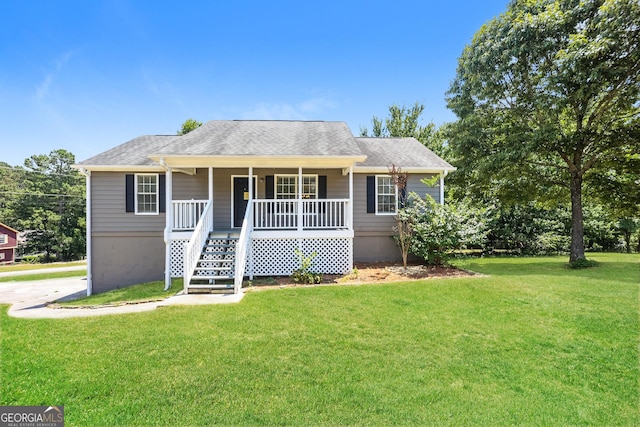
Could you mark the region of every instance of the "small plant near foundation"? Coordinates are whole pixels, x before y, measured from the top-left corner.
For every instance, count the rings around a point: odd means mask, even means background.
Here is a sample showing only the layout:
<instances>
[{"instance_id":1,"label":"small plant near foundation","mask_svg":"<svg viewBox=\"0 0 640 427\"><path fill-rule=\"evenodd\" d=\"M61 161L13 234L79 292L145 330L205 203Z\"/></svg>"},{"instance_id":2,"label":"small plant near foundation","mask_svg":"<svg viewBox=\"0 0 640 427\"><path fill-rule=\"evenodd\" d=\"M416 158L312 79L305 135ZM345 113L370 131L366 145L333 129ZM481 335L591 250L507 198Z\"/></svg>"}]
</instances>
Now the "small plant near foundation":
<instances>
[{"instance_id":1,"label":"small plant near foundation","mask_svg":"<svg viewBox=\"0 0 640 427\"><path fill-rule=\"evenodd\" d=\"M311 267L313 260L317 254L315 251L308 256L305 256L303 252L298 248L296 248L295 253L298 258L299 262L299 268L293 271L291 276L295 283L310 284L316 284L321 283L322 279L322 274L313 272L311 271Z\"/></svg>"}]
</instances>

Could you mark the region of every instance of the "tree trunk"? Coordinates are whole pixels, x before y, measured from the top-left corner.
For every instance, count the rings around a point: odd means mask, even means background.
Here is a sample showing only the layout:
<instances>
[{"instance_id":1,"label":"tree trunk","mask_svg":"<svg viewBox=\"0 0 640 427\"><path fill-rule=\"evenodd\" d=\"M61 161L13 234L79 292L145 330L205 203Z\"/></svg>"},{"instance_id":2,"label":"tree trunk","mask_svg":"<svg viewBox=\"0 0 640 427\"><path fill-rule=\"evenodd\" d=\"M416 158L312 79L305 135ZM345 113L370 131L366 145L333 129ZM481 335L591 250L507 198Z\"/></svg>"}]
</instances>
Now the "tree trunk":
<instances>
[{"instance_id":1,"label":"tree trunk","mask_svg":"<svg viewBox=\"0 0 640 427\"><path fill-rule=\"evenodd\" d=\"M576 171L571 171L571 181L570 185L572 212L571 246L570 253L570 262L574 262L580 259L585 258L583 213L582 200L582 175Z\"/></svg>"}]
</instances>

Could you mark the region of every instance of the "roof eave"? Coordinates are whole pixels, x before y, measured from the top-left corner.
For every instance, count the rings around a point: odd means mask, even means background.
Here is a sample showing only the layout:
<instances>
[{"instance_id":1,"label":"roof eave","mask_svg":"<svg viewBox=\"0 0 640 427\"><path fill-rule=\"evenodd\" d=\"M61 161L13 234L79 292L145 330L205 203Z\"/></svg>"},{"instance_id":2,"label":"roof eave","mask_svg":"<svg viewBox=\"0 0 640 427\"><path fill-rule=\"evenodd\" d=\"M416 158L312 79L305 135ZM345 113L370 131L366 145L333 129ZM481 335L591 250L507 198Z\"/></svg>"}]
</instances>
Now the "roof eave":
<instances>
[{"instance_id":1,"label":"roof eave","mask_svg":"<svg viewBox=\"0 0 640 427\"><path fill-rule=\"evenodd\" d=\"M70 166L79 170L93 171L98 172L162 172L166 170L160 164L153 165L95 165L75 164Z\"/></svg>"},{"instance_id":2,"label":"roof eave","mask_svg":"<svg viewBox=\"0 0 640 427\"><path fill-rule=\"evenodd\" d=\"M149 156L151 160L159 163L162 162L168 167L178 168L211 167L280 167L317 167L340 168L351 166L358 162L362 162L366 160L366 156L362 155L326 156L311 155L307 156L292 155L266 156L210 156L202 155L198 156L190 155L167 155L156 154Z\"/></svg>"},{"instance_id":3,"label":"roof eave","mask_svg":"<svg viewBox=\"0 0 640 427\"><path fill-rule=\"evenodd\" d=\"M435 167L421 167L418 166L414 167L402 167L402 172L413 173L447 173L452 172L456 170L456 168L452 166L450 167L443 167L439 168ZM389 174L389 167L385 166L354 166L353 170L355 174L356 173L380 173Z\"/></svg>"}]
</instances>

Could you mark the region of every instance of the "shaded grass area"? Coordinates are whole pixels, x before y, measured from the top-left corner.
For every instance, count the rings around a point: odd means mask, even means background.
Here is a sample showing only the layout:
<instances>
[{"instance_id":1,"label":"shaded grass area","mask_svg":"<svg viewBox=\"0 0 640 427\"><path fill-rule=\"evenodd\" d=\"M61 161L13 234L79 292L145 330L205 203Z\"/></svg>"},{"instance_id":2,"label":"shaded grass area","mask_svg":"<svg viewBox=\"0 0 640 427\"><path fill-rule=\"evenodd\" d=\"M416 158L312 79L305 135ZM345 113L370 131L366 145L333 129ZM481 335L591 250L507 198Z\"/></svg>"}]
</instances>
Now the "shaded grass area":
<instances>
[{"instance_id":1,"label":"shaded grass area","mask_svg":"<svg viewBox=\"0 0 640 427\"><path fill-rule=\"evenodd\" d=\"M60 306L65 307L75 307L94 306L126 302L155 301L162 300L177 293L183 289L183 279L172 279L172 287L168 290L164 291L164 281L156 281L120 288L103 293L68 301L56 303Z\"/></svg>"},{"instance_id":2,"label":"shaded grass area","mask_svg":"<svg viewBox=\"0 0 640 427\"><path fill-rule=\"evenodd\" d=\"M578 271L565 269L566 257L468 260L464 266L491 276L394 284L280 289L248 294L239 305L167 307L150 312L117 316L56 320L29 320L8 318L5 308L0 316L2 370L1 405L64 405L67 425L398 425L638 425L638 338L639 334L638 303L640 257L633 255L593 254L600 267Z\"/></svg>"},{"instance_id":3,"label":"shaded grass area","mask_svg":"<svg viewBox=\"0 0 640 427\"><path fill-rule=\"evenodd\" d=\"M86 265L86 261L75 261L73 262L63 262L43 264L15 263L17 264L4 265L0 266L0 273L6 272L21 271L35 270L53 268L68 267L75 266L79 266Z\"/></svg>"},{"instance_id":4,"label":"shaded grass area","mask_svg":"<svg viewBox=\"0 0 640 427\"><path fill-rule=\"evenodd\" d=\"M73 277L86 276L87 273L86 270L75 270L73 271L63 271L43 273L37 273L4 277L0 277L0 283L5 282L21 282L41 280L62 278Z\"/></svg>"}]
</instances>

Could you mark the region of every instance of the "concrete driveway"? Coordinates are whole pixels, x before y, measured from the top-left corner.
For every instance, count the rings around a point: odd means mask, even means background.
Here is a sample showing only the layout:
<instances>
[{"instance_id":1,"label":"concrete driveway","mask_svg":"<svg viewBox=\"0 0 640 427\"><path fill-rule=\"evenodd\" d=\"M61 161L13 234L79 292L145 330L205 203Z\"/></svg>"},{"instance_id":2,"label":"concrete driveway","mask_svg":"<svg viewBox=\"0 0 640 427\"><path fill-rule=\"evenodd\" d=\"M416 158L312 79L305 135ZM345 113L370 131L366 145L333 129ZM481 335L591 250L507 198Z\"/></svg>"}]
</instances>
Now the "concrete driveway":
<instances>
[{"instance_id":1,"label":"concrete driveway","mask_svg":"<svg viewBox=\"0 0 640 427\"><path fill-rule=\"evenodd\" d=\"M141 312L153 310L159 307L171 305L190 305L236 303L243 299L244 293L221 295L176 295L162 301L112 306L105 306L90 308L54 308L48 307L48 303L56 301L74 299L86 295L86 277L73 277L67 278L28 281L6 282L0 282L0 304L12 304L8 312L9 316L21 318L65 318L95 316Z\"/></svg>"}]
</instances>

